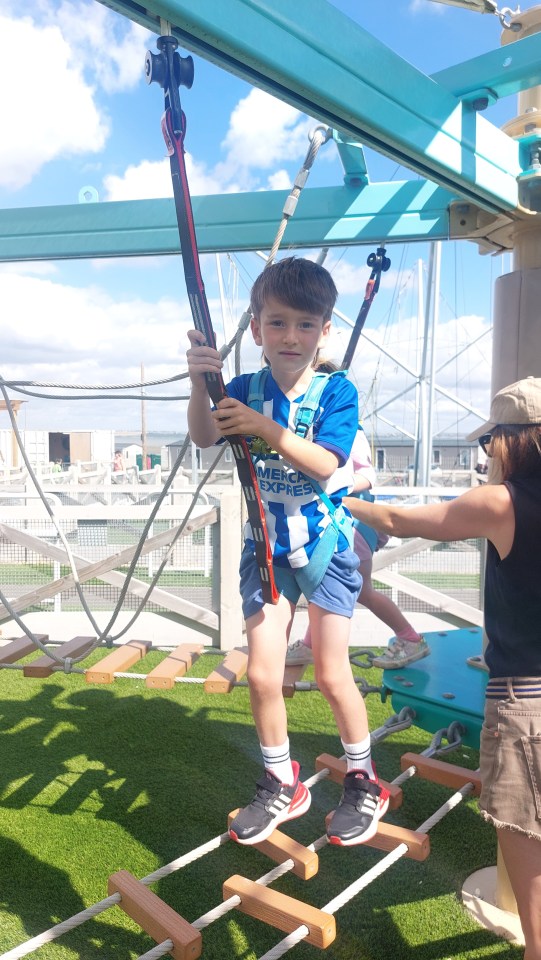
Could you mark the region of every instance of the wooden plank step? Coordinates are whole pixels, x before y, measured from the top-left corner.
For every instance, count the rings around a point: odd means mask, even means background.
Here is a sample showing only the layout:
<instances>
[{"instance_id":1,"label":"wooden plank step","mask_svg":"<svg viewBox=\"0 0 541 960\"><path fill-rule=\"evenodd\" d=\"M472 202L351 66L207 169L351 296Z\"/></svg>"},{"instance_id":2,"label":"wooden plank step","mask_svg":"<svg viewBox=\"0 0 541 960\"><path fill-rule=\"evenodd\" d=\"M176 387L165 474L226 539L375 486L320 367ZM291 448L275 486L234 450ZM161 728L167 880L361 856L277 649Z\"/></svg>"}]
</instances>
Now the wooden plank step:
<instances>
[{"instance_id":1,"label":"wooden plank step","mask_svg":"<svg viewBox=\"0 0 541 960\"><path fill-rule=\"evenodd\" d=\"M180 645L165 658L159 665L149 672L146 678L145 685L150 688L171 689L175 684L175 677L184 676L198 658L204 649L203 644L193 644L185 643Z\"/></svg>"},{"instance_id":2,"label":"wooden plank step","mask_svg":"<svg viewBox=\"0 0 541 960\"><path fill-rule=\"evenodd\" d=\"M275 862L282 863L289 859L294 861L292 872L303 880L311 879L318 872L319 862L318 854L308 849L276 828L268 839L252 845ZM228 827L239 812L239 808L228 815Z\"/></svg>"},{"instance_id":3,"label":"wooden plank step","mask_svg":"<svg viewBox=\"0 0 541 960\"><path fill-rule=\"evenodd\" d=\"M248 647L240 647L228 651L223 661L206 679L204 685L205 692L222 694L231 692L236 682L240 680L246 673L248 658Z\"/></svg>"},{"instance_id":4,"label":"wooden plank step","mask_svg":"<svg viewBox=\"0 0 541 960\"><path fill-rule=\"evenodd\" d=\"M345 760L328 754L322 754L316 758L315 764L315 768L318 772L325 768L329 769L329 777L332 781L342 785L345 774L347 771L347 764ZM389 791L389 809L397 809L402 805L403 797L403 793L401 788L380 778L379 783Z\"/></svg>"},{"instance_id":5,"label":"wooden plank step","mask_svg":"<svg viewBox=\"0 0 541 960\"><path fill-rule=\"evenodd\" d=\"M118 906L159 944L170 939L174 945L169 954L175 960L195 960L202 954L202 934L197 930L148 888L127 871L121 870L111 876L108 881L108 894L120 893L122 899Z\"/></svg>"},{"instance_id":6,"label":"wooden plank step","mask_svg":"<svg viewBox=\"0 0 541 960\"><path fill-rule=\"evenodd\" d=\"M402 843L408 844L408 851L405 856L416 861L423 861L427 859L430 853L430 841L428 835L379 820L377 834L369 840L364 842L363 846L369 846L389 853ZM333 811L326 816L326 825L328 827Z\"/></svg>"},{"instance_id":7,"label":"wooden plank step","mask_svg":"<svg viewBox=\"0 0 541 960\"><path fill-rule=\"evenodd\" d=\"M411 766L415 766L418 776L423 779L458 790L469 782L475 786L470 796L478 796L481 791L481 782L480 773L457 765L447 763L438 759L425 757L412 753L405 753L401 758L401 769L404 770Z\"/></svg>"},{"instance_id":8,"label":"wooden plank step","mask_svg":"<svg viewBox=\"0 0 541 960\"><path fill-rule=\"evenodd\" d=\"M60 665L51 657L47 655L43 655L30 663L23 667L23 676L31 678L44 678L50 676ZM88 651L95 642L96 637L84 636L77 636L58 646L56 649L57 654L63 658L68 657L76 657Z\"/></svg>"},{"instance_id":9,"label":"wooden plank step","mask_svg":"<svg viewBox=\"0 0 541 960\"><path fill-rule=\"evenodd\" d=\"M223 884L223 895L224 901L237 894L242 902L236 907L242 912L289 933L304 925L308 928L309 932L305 939L309 943L322 949L330 945L336 937L336 926L334 916L312 906L238 875L234 875Z\"/></svg>"},{"instance_id":10,"label":"wooden plank step","mask_svg":"<svg viewBox=\"0 0 541 960\"><path fill-rule=\"evenodd\" d=\"M150 641L131 640L116 648L96 664L86 671L86 683L107 684L113 683L115 672L123 672L144 657L152 646Z\"/></svg>"},{"instance_id":11,"label":"wooden plank step","mask_svg":"<svg viewBox=\"0 0 541 960\"><path fill-rule=\"evenodd\" d=\"M6 664L13 663L19 660L38 649L29 637L25 635L14 639L0 647L0 664ZM37 639L42 643L46 643L50 635L36 634Z\"/></svg>"},{"instance_id":12,"label":"wooden plank step","mask_svg":"<svg viewBox=\"0 0 541 960\"><path fill-rule=\"evenodd\" d=\"M307 666L307 664L297 664L295 665L285 666L282 693L285 698L292 698L296 692L294 686L295 682L300 681L303 676Z\"/></svg>"}]
</instances>

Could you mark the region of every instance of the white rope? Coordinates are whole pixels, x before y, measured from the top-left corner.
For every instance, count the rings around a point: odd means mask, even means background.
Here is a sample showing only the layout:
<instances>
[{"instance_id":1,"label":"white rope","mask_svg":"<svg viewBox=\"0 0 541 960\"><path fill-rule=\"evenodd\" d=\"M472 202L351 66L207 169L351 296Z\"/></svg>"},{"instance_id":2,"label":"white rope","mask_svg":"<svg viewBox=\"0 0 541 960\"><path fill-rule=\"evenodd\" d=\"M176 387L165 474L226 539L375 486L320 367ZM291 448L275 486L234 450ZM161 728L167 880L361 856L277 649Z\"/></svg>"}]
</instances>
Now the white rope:
<instances>
[{"instance_id":1,"label":"white rope","mask_svg":"<svg viewBox=\"0 0 541 960\"><path fill-rule=\"evenodd\" d=\"M158 881L170 875L180 869L190 864L213 850L218 848L230 840L228 832L225 832L173 861L141 879L142 884L149 885Z\"/></svg>"},{"instance_id":2,"label":"white rope","mask_svg":"<svg viewBox=\"0 0 541 960\"><path fill-rule=\"evenodd\" d=\"M171 953L174 948L174 944L172 940L168 939L157 945L138 957L137 960L156 960Z\"/></svg>"},{"instance_id":3,"label":"white rope","mask_svg":"<svg viewBox=\"0 0 541 960\"><path fill-rule=\"evenodd\" d=\"M112 676L116 679L131 679L146 680L148 675L149 674L142 674L130 672L114 672ZM174 683L182 683L201 684L205 683L206 678L178 677L174 677ZM99 667L99 663L96 666L97 669Z\"/></svg>"},{"instance_id":4,"label":"white rope","mask_svg":"<svg viewBox=\"0 0 541 960\"><path fill-rule=\"evenodd\" d=\"M114 894L84 910L24 943L1 955L0 960L18 960L44 945L59 937L64 933L68 932L90 919L94 918L109 908L119 903L121 899L120 894Z\"/></svg>"},{"instance_id":5,"label":"white rope","mask_svg":"<svg viewBox=\"0 0 541 960\"><path fill-rule=\"evenodd\" d=\"M283 208L282 218L267 262L268 266L274 261L284 235L290 217L294 214L300 194L306 183L311 168L322 144L326 142L332 135L332 130L323 126L318 126L309 134L310 145L303 164L298 172L292 189Z\"/></svg>"}]
</instances>

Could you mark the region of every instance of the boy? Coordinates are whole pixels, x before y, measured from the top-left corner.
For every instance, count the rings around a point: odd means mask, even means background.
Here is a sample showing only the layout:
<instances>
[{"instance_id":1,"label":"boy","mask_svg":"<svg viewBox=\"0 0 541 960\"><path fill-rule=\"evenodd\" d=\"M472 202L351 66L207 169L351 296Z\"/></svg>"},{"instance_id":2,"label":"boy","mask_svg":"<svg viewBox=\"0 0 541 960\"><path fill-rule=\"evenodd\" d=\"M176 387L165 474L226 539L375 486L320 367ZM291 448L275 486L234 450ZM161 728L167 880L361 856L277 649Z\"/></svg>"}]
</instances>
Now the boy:
<instances>
[{"instance_id":1,"label":"boy","mask_svg":"<svg viewBox=\"0 0 541 960\"><path fill-rule=\"evenodd\" d=\"M202 333L190 331L187 357L192 389L187 415L190 434L196 444L205 448L228 436L241 434L250 438L272 547L275 577L280 596L276 606L263 603L250 528L246 532L240 568L240 585L249 651L248 678L252 711L266 770L257 784L254 800L240 812L230 826L230 837L242 844L254 844L267 838L279 824L304 814L310 805L310 793L299 778L299 764L290 758L286 710L282 692L286 649L296 605L302 591L307 597L317 683L333 712L348 762L342 798L327 831L330 842L348 846L366 841L376 832L378 821L388 807L388 793L379 784L371 758L365 705L352 676L348 655L349 623L361 584L357 560L343 532L338 533L335 550L318 584L307 584L308 571L315 567L314 552L353 481L348 460L357 428L358 413L356 389L342 376L330 377L321 395L312 428L305 438L293 432L295 412L314 376L318 350L328 336L337 292L329 272L312 261L291 257L267 267L254 284L251 295L252 333L269 367L263 388L262 413L247 405L252 375L237 376L227 387L228 395L211 411L203 374L222 370L219 352L205 345Z\"/></svg>"}]
</instances>

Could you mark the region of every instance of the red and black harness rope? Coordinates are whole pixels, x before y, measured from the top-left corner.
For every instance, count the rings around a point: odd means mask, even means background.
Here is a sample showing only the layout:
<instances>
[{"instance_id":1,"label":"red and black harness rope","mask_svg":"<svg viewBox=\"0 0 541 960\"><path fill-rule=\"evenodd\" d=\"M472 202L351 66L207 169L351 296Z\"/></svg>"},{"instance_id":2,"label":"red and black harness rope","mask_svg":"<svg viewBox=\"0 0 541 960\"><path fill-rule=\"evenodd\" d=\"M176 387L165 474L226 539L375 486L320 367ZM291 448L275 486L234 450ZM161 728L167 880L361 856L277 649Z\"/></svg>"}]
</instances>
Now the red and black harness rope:
<instances>
[{"instance_id":1,"label":"red and black harness rope","mask_svg":"<svg viewBox=\"0 0 541 960\"><path fill-rule=\"evenodd\" d=\"M216 349L216 340L201 273L191 200L184 156L185 116L181 109L178 88L180 83L190 87L193 77L193 64L191 58L182 58L176 53L177 41L172 37L160 37L158 41L159 55L147 54L146 69L148 82L157 81L165 90L165 112L162 119L162 131L169 156L177 222L186 284L194 325L204 336L207 344ZM279 595L275 583L265 513L249 448L245 436L228 436L245 499L255 547L255 555L261 582L264 602L277 603ZM224 381L220 372L205 374L208 394L215 405L227 395Z\"/></svg>"}]
</instances>

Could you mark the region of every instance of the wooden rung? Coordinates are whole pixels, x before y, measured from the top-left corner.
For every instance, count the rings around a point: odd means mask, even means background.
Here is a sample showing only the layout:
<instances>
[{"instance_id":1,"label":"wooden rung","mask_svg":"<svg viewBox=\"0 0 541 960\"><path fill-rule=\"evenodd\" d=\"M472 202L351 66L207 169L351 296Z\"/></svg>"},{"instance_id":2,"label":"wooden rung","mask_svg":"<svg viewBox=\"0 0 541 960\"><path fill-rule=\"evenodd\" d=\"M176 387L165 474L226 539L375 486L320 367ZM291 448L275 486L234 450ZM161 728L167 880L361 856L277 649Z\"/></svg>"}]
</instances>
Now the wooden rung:
<instances>
[{"instance_id":1,"label":"wooden rung","mask_svg":"<svg viewBox=\"0 0 541 960\"><path fill-rule=\"evenodd\" d=\"M238 875L234 875L223 884L223 897L225 901L236 894L242 899L237 908L244 913L289 933L304 925L310 930L305 939L307 943L320 948L325 948L333 942L336 936L336 926L334 916L288 896Z\"/></svg>"},{"instance_id":2,"label":"wooden rung","mask_svg":"<svg viewBox=\"0 0 541 960\"><path fill-rule=\"evenodd\" d=\"M23 667L23 676L31 678L44 678L50 676L59 665L56 660L47 655L43 655ZM90 649L95 642L96 638L87 636L78 636L66 642L58 645L56 651L59 657L76 657L83 654Z\"/></svg>"},{"instance_id":3,"label":"wooden rung","mask_svg":"<svg viewBox=\"0 0 541 960\"><path fill-rule=\"evenodd\" d=\"M111 876L108 881L108 894L120 893L122 899L118 906L159 944L170 939L175 946L168 952L176 960L194 960L202 954L202 937L198 931L148 888L127 871L121 870Z\"/></svg>"},{"instance_id":4,"label":"wooden rung","mask_svg":"<svg viewBox=\"0 0 541 960\"><path fill-rule=\"evenodd\" d=\"M282 693L285 698L292 698L295 693L295 682L302 680L307 664L297 664L295 665L285 666Z\"/></svg>"},{"instance_id":5,"label":"wooden rung","mask_svg":"<svg viewBox=\"0 0 541 960\"><path fill-rule=\"evenodd\" d=\"M254 847L277 863L282 863L291 858L294 862L292 873L304 880L310 879L318 873L319 859L315 852L308 849L290 837L275 829L268 839L254 844ZM228 817L228 827L239 812L238 809L231 812Z\"/></svg>"},{"instance_id":6,"label":"wooden rung","mask_svg":"<svg viewBox=\"0 0 541 960\"><path fill-rule=\"evenodd\" d=\"M246 673L248 658L248 647L242 647L240 648L235 648L229 651L222 662L207 678L204 684L205 692L222 694L226 693L230 693L234 686L235 682L239 681Z\"/></svg>"},{"instance_id":7,"label":"wooden rung","mask_svg":"<svg viewBox=\"0 0 541 960\"><path fill-rule=\"evenodd\" d=\"M479 772L444 762L438 759L425 757L412 753L406 753L401 758L401 769L404 770L411 766L415 766L417 775L423 779L455 789L459 789L468 783L472 783L474 788L470 796L479 796L481 789L481 780Z\"/></svg>"},{"instance_id":8,"label":"wooden rung","mask_svg":"<svg viewBox=\"0 0 541 960\"><path fill-rule=\"evenodd\" d=\"M347 771L347 765L346 761L328 754L322 754L316 758L315 764L315 768L318 772L325 768L329 769L329 777L332 781L342 785L345 774ZM389 791L389 809L397 809L402 805L403 795L401 788L380 778L379 783Z\"/></svg>"},{"instance_id":9,"label":"wooden rung","mask_svg":"<svg viewBox=\"0 0 541 960\"><path fill-rule=\"evenodd\" d=\"M123 672L144 657L152 646L150 641L132 640L115 649L92 667L86 670L86 683L107 684L114 683L114 672Z\"/></svg>"},{"instance_id":10,"label":"wooden rung","mask_svg":"<svg viewBox=\"0 0 541 960\"><path fill-rule=\"evenodd\" d=\"M3 664L13 663L21 659L27 655L37 650L37 648L30 638L25 635L14 639L0 647L0 665ZM37 634L36 637L41 643L45 643L49 640L49 635Z\"/></svg>"},{"instance_id":11,"label":"wooden rung","mask_svg":"<svg viewBox=\"0 0 541 960\"><path fill-rule=\"evenodd\" d=\"M416 861L423 861L427 859L430 853L430 841L428 835L391 824L383 820L379 821L376 835L363 844L389 853L402 843L408 844L408 851L405 856ZM327 827L332 816L332 812L326 816L326 825Z\"/></svg>"},{"instance_id":12,"label":"wooden rung","mask_svg":"<svg viewBox=\"0 0 541 960\"><path fill-rule=\"evenodd\" d=\"M198 658L203 650L203 644L181 644L173 651L156 667L148 673L145 683L148 688L170 689L174 686L176 677L184 676Z\"/></svg>"}]
</instances>

